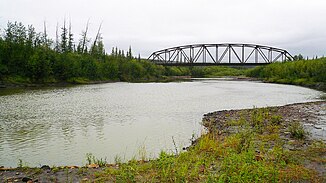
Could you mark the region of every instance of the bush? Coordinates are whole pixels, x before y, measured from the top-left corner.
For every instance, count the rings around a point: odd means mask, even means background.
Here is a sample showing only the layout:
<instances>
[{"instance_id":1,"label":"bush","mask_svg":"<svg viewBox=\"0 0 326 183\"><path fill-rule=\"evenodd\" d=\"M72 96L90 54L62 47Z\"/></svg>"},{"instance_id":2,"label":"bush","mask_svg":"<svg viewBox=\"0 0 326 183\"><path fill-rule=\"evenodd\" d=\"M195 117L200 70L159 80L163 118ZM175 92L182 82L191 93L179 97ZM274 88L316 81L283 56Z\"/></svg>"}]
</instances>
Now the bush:
<instances>
[{"instance_id":1,"label":"bush","mask_svg":"<svg viewBox=\"0 0 326 183\"><path fill-rule=\"evenodd\" d=\"M262 67L258 67L248 70L246 73L247 76L265 79L266 81L273 82L289 84L294 84L306 86L310 86L319 84L325 85L326 81L326 58L320 58L322 59L310 60L303 60L291 62L279 63L275 63Z\"/></svg>"},{"instance_id":2,"label":"bush","mask_svg":"<svg viewBox=\"0 0 326 183\"><path fill-rule=\"evenodd\" d=\"M291 123L288 129L291 134L292 137L296 139L303 139L305 138L307 133L306 133L302 124L298 122L295 122Z\"/></svg>"}]
</instances>

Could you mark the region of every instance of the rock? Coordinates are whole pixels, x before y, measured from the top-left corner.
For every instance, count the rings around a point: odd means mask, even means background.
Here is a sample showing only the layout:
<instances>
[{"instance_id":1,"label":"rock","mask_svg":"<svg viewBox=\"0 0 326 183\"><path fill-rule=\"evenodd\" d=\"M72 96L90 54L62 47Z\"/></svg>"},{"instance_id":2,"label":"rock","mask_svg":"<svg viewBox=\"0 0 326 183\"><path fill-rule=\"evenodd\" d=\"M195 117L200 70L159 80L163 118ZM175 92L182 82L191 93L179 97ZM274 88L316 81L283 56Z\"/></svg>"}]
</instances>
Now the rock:
<instances>
[{"instance_id":1,"label":"rock","mask_svg":"<svg viewBox=\"0 0 326 183\"><path fill-rule=\"evenodd\" d=\"M14 174L18 175L21 173L17 172Z\"/></svg>"},{"instance_id":2,"label":"rock","mask_svg":"<svg viewBox=\"0 0 326 183\"><path fill-rule=\"evenodd\" d=\"M255 156L255 160L258 161L264 160L263 159L264 157L260 154L256 154Z\"/></svg>"},{"instance_id":3,"label":"rock","mask_svg":"<svg viewBox=\"0 0 326 183\"><path fill-rule=\"evenodd\" d=\"M5 167L1 168L0 166L0 171L9 171L15 169L13 168L3 168Z\"/></svg>"},{"instance_id":4,"label":"rock","mask_svg":"<svg viewBox=\"0 0 326 183\"><path fill-rule=\"evenodd\" d=\"M202 164L199 168L199 172L202 173L206 172L205 171L205 166L203 165Z\"/></svg>"},{"instance_id":5,"label":"rock","mask_svg":"<svg viewBox=\"0 0 326 183\"><path fill-rule=\"evenodd\" d=\"M29 183L31 180L33 182L31 178L27 177L23 177L22 180L24 182L28 182Z\"/></svg>"},{"instance_id":6,"label":"rock","mask_svg":"<svg viewBox=\"0 0 326 183\"><path fill-rule=\"evenodd\" d=\"M44 165L40 168L43 170L50 170L51 169L50 166L46 165Z\"/></svg>"},{"instance_id":7,"label":"rock","mask_svg":"<svg viewBox=\"0 0 326 183\"><path fill-rule=\"evenodd\" d=\"M90 164L86 166L89 168L99 168L99 165L97 164Z\"/></svg>"},{"instance_id":8,"label":"rock","mask_svg":"<svg viewBox=\"0 0 326 183\"><path fill-rule=\"evenodd\" d=\"M82 181L88 181L88 178L83 178Z\"/></svg>"},{"instance_id":9,"label":"rock","mask_svg":"<svg viewBox=\"0 0 326 183\"><path fill-rule=\"evenodd\" d=\"M72 169L76 169L80 167L76 166L67 166L67 168Z\"/></svg>"}]
</instances>

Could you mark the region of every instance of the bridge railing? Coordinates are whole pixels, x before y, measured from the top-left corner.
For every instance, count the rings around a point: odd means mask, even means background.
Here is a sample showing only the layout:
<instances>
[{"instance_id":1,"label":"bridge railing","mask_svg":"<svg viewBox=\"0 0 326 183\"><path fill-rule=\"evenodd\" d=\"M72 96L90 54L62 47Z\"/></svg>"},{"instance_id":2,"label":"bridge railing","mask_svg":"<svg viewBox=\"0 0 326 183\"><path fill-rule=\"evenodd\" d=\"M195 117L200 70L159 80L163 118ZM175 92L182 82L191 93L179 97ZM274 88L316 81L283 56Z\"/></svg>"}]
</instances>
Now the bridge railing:
<instances>
[{"instance_id":1,"label":"bridge railing","mask_svg":"<svg viewBox=\"0 0 326 183\"><path fill-rule=\"evenodd\" d=\"M214 64L218 65L227 64L267 64L275 62L282 62L294 60L292 56L287 50L272 47L259 45L249 44L233 44L225 43L223 44L202 44L188 45L169 48L157 51L152 53L148 59L149 60L154 63L164 65L164 64L169 65L178 64L176 65L189 64L197 65L204 64Z\"/></svg>"}]
</instances>

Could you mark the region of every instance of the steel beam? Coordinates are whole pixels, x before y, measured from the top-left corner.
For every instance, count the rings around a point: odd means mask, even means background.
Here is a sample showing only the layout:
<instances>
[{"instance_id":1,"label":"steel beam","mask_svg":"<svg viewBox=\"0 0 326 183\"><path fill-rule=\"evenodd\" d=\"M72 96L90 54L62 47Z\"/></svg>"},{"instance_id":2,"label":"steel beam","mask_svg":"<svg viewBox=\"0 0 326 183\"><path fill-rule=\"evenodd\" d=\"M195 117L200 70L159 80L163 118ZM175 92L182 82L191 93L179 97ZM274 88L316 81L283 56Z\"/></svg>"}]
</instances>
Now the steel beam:
<instances>
[{"instance_id":1,"label":"steel beam","mask_svg":"<svg viewBox=\"0 0 326 183\"><path fill-rule=\"evenodd\" d=\"M154 52L150 56L148 59L154 63L179 64L212 64L222 64L226 63L231 64L251 64L248 61L254 53L254 64L260 64L278 62L283 62L294 59L287 51L283 49L260 45L250 44L244 44L224 43L220 44L201 44L187 45L168 48ZM248 56L246 56L245 51L246 48L252 49ZM223 53L219 56L219 50L220 48L224 49ZM232 55L237 58L234 60L232 59ZM211 58L207 60L207 54ZM229 56L225 59L226 54ZM214 53L214 48L215 50L215 56ZM239 48L237 50L234 48Z\"/></svg>"}]
</instances>

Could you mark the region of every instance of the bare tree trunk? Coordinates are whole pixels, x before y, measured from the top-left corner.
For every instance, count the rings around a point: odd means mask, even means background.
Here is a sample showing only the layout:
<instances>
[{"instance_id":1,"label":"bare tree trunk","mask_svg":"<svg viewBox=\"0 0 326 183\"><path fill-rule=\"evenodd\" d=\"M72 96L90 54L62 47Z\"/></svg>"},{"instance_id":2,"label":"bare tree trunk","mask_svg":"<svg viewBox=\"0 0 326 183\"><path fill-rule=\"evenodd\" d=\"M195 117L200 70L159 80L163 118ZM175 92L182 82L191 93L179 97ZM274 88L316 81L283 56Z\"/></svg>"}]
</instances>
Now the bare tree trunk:
<instances>
[{"instance_id":1,"label":"bare tree trunk","mask_svg":"<svg viewBox=\"0 0 326 183\"><path fill-rule=\"evenodd\" d=\"M100 34L101 27L103 22L102 21L99 27L98 31L93 44L93 47L95 47Z\"/></svg>"},{"instance_id":2,"label":"bare tree trunk","mask_svg":"<svg viewBox=\"0 0 326 183\"><path fill-rule=\"evenodd\" d=\"M58 29L58 23L57 21L56 30L56 41L55 45L56 43L55 47L55 51L58 52L59 52L59 42Z\"/></svg>"},{"instance_id":3,"label":"bare tree trunk","mask_svg":"<svg viewBox=\"0 0 326 183\"><path fill-rule=\"evenodd\" d=\"M83 54L85 49L87 38L87 34L89 25L89 21L88 19L85 31L82 39L83 39L82 44L82 52Z\"/></svg>"},{"instance_id":4,"label":"bare tree trunk","mask_svg":"<svg viewBox=\"0 0 326 183\"><path fill-rule=\"evenodd\" d=\"M48 47L47 34L46 25L46 21L44 21L44 40L43 40L46 47Z\"/></svg>"}]
</instances>

